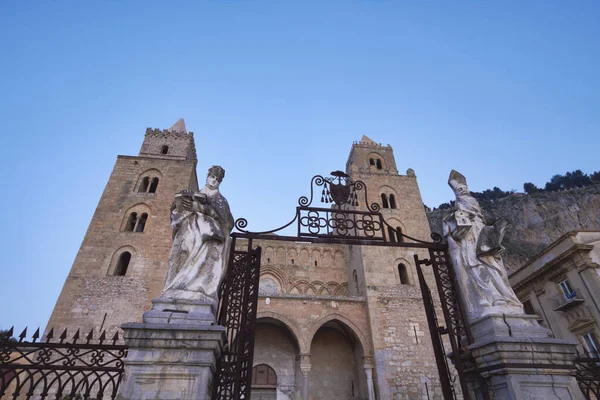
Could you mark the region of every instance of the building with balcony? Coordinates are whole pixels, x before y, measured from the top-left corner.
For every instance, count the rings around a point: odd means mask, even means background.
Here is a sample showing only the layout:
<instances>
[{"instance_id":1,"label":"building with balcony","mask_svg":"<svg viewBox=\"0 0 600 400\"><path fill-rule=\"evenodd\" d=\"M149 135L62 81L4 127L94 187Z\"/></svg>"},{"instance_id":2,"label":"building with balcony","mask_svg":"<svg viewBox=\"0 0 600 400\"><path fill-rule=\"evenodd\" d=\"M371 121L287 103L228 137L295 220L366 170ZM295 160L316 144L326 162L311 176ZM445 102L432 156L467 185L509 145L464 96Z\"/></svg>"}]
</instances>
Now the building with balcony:
<instances>
[{"instance_id":1,"label":"building with balcony","mask_svg":"<svg viewBox=\"0 0 600 400\"><path fill-rule=\"evenodd\" d=\"M538 315L540 323L551 330L556 338L579 340L581 352L599 353L600 347L600 231L572 231L561 237L511 275L509 279L514 291L523 303L526 313Z\"/></svg>"}]
</instances>

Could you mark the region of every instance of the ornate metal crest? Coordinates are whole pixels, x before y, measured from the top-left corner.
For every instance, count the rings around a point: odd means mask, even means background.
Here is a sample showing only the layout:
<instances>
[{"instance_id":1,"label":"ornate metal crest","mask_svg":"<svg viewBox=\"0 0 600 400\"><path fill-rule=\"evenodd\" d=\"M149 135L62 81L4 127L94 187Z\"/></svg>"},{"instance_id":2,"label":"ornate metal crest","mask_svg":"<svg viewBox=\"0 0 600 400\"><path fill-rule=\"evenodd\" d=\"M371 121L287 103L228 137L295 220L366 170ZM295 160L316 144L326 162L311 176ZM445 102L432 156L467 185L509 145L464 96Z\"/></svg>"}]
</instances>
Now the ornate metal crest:
<instances>
[{"instance_id":1,"label":"ornate metal crest","mask_svg":"<svg viewBox=\"0 0 600 400\"><path fill-rule=\"evenodd\" d=\"M411 240L413 245L417 243L427 244L428 242L413 238L405 234L385 221L380 211L380 206L377 202L369 203L367 189L365 182L352 180L346 173L339 171L332 171L329 178L318 174L312 178L310 196L301 196L298 200L295 217L288 223L276 229L260 232L251 232L245 229L247 225L247 219L241 218L236 220L235 225L236 229L244 234L253 235L260 235L278 232L297 222L297 238L312 238L330 241L344 239L350 242L359 240L365 244L365 240L375 243L403 243L405 239ZM320 193L321 206L314 206L315 193ZM433 243L441 243L442 237L437 234L432 234Z\"/></svg>"}]
</instances>

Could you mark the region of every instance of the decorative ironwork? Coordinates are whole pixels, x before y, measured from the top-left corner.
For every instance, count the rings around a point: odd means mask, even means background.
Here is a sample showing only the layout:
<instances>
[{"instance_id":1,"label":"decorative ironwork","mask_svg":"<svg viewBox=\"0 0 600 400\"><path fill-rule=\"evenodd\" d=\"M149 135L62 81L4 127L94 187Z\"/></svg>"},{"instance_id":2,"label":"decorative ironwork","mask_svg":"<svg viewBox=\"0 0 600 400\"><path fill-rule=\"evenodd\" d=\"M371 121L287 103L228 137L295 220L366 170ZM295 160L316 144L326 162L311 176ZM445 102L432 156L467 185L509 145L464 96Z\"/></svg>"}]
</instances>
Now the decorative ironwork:
<instances>
[{"instance_id":1,"label":"decorative ironwork","mask_svg":"<svg viewBox=\"0 0 600 400\"><path fill-rule=\"evenodd\" d=\"M231 243L232 249L226 275L220 289L220 303L218 317L218 323L226 328L226 345L217 364L217 371L215 375L213 390L213 399L250 399L253 353L254 349L254 337L258 299L261 247L252 250L252 240L248 240L248 249L244 251L235 250L235 237Z\"/></svg>"},{"instance_id":2,"label":"decorative ironwork","mask_svg":"<svg viewBox=\"0 0 600 400\"><path fill-rule=\"evenodd\" d=\"M445 393L455 394L452 384L455 379L450 376L441 335L452 331L452 348L460 363L466 352L459 346L463 337L470 340L452 285L453 276L447 257L447 245L442 242L442 235L431 233L432 242L410 237L384 220L379 203L369 203L366 185L361 181L353 181L346 173L335 171L327 178L317 175L312 178L310 196L299 197L294 218L285 225L268 231L254 232L247 230L248 221L242 217L235 221L236 232L232 233L233 242L226 276L220 288L220 299L219 324L224 325L227 331L227 347L219 360L213 386L213 399L248 399L250 394L256 313L260 267L260 248L252 250L252 239L321 243L417 248L427 248L432 259L423 261L417 259L418 272L421 264L434 266L439 291L442 298L445 319L450 328L444 332L444 328L438 326L433 299L428 288L423 290L432 338L436 347L436 356L445 366L438 363L441 379L445 384ZM297 236L269 235L289 227L297 223ZM248 251L235 250L236 238L248 239ZM315 197L320 195L321 207L314 206ZM465 372L457 366L462 385ZM469 399L466 385L462 387L465 399Z\"/></svg>"},{"instance_id":3,"label":"decorative ironwork","mask_svg":"<svg viewBox=\"0 0 600 400\"><path fill-rule=\"evenodd\" d=\"M361 244L356 241L376 241L383 245L391 245L402 247L414 247L415 243L426 245L418 247L428 247L431 243L407 235L385 221L380 211L380 206L377 202L369 203L367 188L363 181L353 181L348 175L341 171L333 171L330 178L317 175L312 178L310 197L302 196L298 199L298 204L294 218L286 224L275 229L259 232L252 232L246 229L249 221L241 217L235 221L235 228L241 233L254 237L280 231L290 226L296 221L297 227L297 237L305 239L328 239L330 243L334 238L336 243L341 243L336 239L345 239L345 244ZM330 208L312 206L315 199L315 193L320 193L320 202ZM441 244L442 236L432 232L431 237L434 244ZM293 240L290 236L278 240Z\"/></svg>"},{"instance_id":4,"label":"decorative ironwork","mask_svg":"<svg viewBox=\"0 0 600 400\"><path fill-rule=\"evenodd\" d=\"M586 352L585 355L578 355L575 361L575 376L582 392L586 399L591 400L600 399L600 352Z\"/></svg>"},{"instance_id":5,"label":"decorative ironwork","mask_svg":"<svg viewBox=\"0 0 600 400\"><path fill-rule=\"evenodd\" d=\"M53 328L40 342L40 330L36 330L30 341L27 341L27 328L18 336L19 340L11 339L13 332L13 327L0 340L0 398L25 399L37 398L42 399L50 398L61 399L65 398L74 399L115 399L124 369L123 361L127 353L127 346L116 344L119 338L117 333L108 341L104 330L96 342L93 338L93 331L89 332L85 338L81 337L79 329L67 342L67 328L55 341Z\"/></svg>"}]
</instances>

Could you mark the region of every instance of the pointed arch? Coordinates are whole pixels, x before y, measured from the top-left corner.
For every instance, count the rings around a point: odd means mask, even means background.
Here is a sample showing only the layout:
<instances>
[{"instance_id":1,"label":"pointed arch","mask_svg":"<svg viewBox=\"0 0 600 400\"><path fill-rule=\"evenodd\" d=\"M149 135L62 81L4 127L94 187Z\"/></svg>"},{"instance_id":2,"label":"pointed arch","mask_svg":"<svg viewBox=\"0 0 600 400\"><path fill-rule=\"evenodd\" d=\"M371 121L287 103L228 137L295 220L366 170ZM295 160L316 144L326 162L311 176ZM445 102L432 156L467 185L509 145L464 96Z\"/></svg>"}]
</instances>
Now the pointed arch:
<instances>
[{"instance_id":1,"label":"pointed arch","mask_svg":"<svg viewBox=\"0 0 600 400\"><path fill-rule=\"evenodd\" d=\"M289 331L296 342L296 344L302 354L302 349L306 347L300 330L296 323L287 317L281 314L275 312L269 311L259 311L257 314L257 323L262 320L263 322L274 321L283 326Z\"/></svg>"},{"instance_id":2,"label":"pointed arch","mask_svg":"<svg viewBox=\"0 0 600 400\"><path fill-rule=\"evenodd\" d=\"M347 327L349 332L352 333L356 342L361 348L365 357L370 356L372 353L370 343L364 334L350 319L339 313L333 313L323 317L314 323L312 325L308 331L306 342L310 345L319 329L328 322L335 321ZM310 347L301 349L301 353L310 354Z\"/></svg>"}]
</instances>

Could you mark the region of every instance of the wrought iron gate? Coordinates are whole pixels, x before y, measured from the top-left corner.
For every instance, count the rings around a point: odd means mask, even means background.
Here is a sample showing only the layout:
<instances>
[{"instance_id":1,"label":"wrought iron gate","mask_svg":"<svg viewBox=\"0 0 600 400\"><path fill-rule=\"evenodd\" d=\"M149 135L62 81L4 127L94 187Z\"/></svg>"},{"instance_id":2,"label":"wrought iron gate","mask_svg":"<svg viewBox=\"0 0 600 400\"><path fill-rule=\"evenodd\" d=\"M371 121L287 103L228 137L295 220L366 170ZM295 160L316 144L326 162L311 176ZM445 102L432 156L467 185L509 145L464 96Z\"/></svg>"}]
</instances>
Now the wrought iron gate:
<instances>
[{"instance_id":1,"label":"wrought iron gate","mask_svg":"<svg viewBox=\"0 0 600 400\"><path fill-rule=\"evenodd\" d=\"M233 242L226 276L220 289L220 306L218 323L226 327L227 346L218 363L213 384L213 400L250 399L251 379L260 269L260 248L252 249L252 239L371 246L381 246L428 249L430 258L422 261L415 256L416 266L422 291L439 374L445 399L456 399L456 392L453 386L456 378L451 376L442 338L448 335L464 398L470 400L466 385L465 372L469 364L469 355L463 345L472 342L455 290L454 278L447 252L447 246L438 234L431 234L433 242L429 242L410 237L385 221L377 203L369 204L366 185L361 181L352 181L348 175L340 171L333 171L330 178L317 175L312 178L310 198L305 196L299 198L294 218L283 226L269 231L253 232L246 230L247 221L241 217L235 223L238 232L232 234ZM421 270L423 265L431 265L441 301L446 327L440 326L435 313L435 303ZM292 225L295 221L297 226L297 236L270 235ZM235 245L238 238L247 239L247 250L236 250ZM311 206L320 191L321 202L327 207Z\"/></svg>"},{"instance_id":2,"label":"wrought iron gate","mask_svg":"<svg viewBox=\"0 0 600 400\"><path fill-rule=\"evenodd\" d=\"M218 324L226 327L226 345L217 364L217 371L213 385L213 399L233 400L250 398L250 386L252 379L252 366L254 347L254 336L256 321L260 268L261 247L252 249L252 240L248 240L246 250L236 250L236 237L233 237L227 271L220 289L220 303L218 315Z\"/></svg>"}]
</instances>

